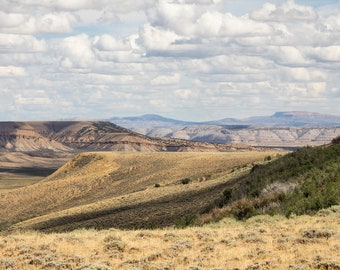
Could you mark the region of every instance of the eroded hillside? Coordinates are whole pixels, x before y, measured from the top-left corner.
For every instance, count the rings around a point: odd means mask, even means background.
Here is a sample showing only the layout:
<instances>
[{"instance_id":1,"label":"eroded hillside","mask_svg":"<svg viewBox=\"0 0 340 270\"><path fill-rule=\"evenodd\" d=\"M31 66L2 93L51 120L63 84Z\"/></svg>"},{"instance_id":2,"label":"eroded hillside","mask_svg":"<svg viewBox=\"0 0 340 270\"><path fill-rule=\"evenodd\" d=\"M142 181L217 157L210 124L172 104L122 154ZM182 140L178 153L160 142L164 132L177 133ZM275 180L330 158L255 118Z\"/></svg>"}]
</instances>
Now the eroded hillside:
<instances>
[{"instance_id":1,"label":"eroded hillside","mask_svg":"<svg viewBox=\"0 0 340 270\"><path fill-rule=\"evenodd\" d=\"M142 135L108 122L90 121L51 121L47 122L0 122L0 152L23 152L42 156L54 153L66 153L84 151L125 151L148 152L171 151L175 152L188 151L198 152L219 151L248 150L250 148L245 145L221 145L201 142L202 143L176 139L157 139Z\"/></svg>"}]
</instances>

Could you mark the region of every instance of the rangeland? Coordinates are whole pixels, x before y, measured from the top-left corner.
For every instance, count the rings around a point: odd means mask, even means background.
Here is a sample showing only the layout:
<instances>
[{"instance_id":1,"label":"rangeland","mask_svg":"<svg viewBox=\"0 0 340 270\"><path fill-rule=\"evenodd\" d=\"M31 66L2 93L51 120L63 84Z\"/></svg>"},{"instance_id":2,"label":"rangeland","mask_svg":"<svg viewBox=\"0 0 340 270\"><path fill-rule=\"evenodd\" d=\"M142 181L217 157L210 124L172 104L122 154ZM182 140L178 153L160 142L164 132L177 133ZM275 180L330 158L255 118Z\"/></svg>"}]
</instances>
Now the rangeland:
<instances>
[{"instance_id":1,"label":"rangeland","mask_svg":"<svg viewBox=\"0 0 340 270\"><path fill-rule=\"evenodd\" d=\"M317 148L306 148L279 158L277 152L197 153L81 153L54 173L38 183L17 189L0 192L2 232L0 236L0 269L296 269L340 269L340 206L334 206L313 212L314 203L339 202L339 193L329 192L339 188L339 139L334 139L333 144ZM270 195L269 190L279 192L276 200L269 200L269 209L277 209L276 204L289 198L302 206L313 202L312 208L307 208L313 215L296 216L290 212L289 217L258 215L242 221L227 218L201 226L194 225L195 215L204 213L213 214L222 197L237 199L242 194L247 196L245 208L263 212L267 206L258 203ZM319 191L320 184L327 192ZM294 191L288 191L294 182ZM332 195L330 200L323 195ZM259 194L257 188L263 189ZM259 181L248 181L253 178Z\"/></svg>"},{"instance_id":2,"label":"rangeland","mask_svg":"<svg viewBox=\"0 0 340 270\"><path fill-rule=\"evenodd\" d=\"M0 235L0 269L107 269L217 269L340 269L340 210L338 206L319 211L315 216L301 216L288 219L281 216L256 216L244 222L228 219L224 219L219 222L201 227L193 227L182 229L171 228L148 230L80 230L64 233L45 233L33 231L18 232L8 235Z\"/></svg>"},{"instance_id":3,"label":"rangeland","mask_svg":"<svg viewBox=\"0 0 340 270\"><path fill-rule=\"evenodd\" d=\"M222 193L225 186L233 186L232 179L236 176L249 171L253 163L262 162L267 155L276 156L278 152L242 152L180 153L129 153L105 152L81 153L48 177L36 184L17 189L2 191L0 195L0 220L3 228L12 225L16 228L31 228L49 231L62 231L84 227L89 228L148 228L171 225L175 222L186 222L198 213L206 211Z\"/></svg>"}]
</instances>

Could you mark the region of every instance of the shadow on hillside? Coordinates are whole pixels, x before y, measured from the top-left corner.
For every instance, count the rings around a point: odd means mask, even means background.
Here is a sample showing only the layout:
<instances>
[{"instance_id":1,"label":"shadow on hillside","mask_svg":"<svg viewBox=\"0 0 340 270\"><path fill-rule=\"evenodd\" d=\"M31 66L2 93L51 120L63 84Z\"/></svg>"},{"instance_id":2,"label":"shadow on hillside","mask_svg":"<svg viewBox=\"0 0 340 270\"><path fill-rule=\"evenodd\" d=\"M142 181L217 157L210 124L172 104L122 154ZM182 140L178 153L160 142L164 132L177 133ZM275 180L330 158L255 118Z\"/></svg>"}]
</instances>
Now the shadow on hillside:
<instances>
[{"instance_id":1,"label":"shadow on hillside","mask_svg":"<svg viewBox=\"0 0 340 270\"><path fill-rule=\"evenodd\" d=\"M21 175L34 176L45 177L51 174L57 170L57 168L48 168L32 167L34 168L27 167L24 167L20 168L0 168L0 173L8 173Z\"/></svg>"}]
</instances>

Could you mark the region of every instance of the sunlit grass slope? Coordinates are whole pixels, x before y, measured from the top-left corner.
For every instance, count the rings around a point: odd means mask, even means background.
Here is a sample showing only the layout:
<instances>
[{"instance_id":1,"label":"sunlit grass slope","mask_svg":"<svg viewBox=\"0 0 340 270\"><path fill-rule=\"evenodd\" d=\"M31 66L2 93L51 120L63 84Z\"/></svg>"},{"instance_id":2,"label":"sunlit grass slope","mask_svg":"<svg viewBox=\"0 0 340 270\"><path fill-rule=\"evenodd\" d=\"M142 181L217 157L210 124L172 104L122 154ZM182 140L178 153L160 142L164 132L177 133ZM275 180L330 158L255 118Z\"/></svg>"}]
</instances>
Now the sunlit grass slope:
<instances>
[{"instance_id":1,"label":"sunlit grass slope","mask_svg":"<svg viewBox=\"0 0 340 270\"><path fill-rule=\"evenodd\" d=\"M276 152L182 153L131 153L100 152L96 153L84 153L80 154L43 181L30 186L0 193L0 222L5 226L34 217L38 218L21 225L38 229L53 230L67 230L82 227L94 227L99 228L118 227L122 228L164 226L172 224L176 220L189 217L203 211L210 206L216 198L216 194L220 194L223 186L233 177L243 172L251 163L263 161L265 156L271 155L275 156Z\"/></svg>"}]
</instances>

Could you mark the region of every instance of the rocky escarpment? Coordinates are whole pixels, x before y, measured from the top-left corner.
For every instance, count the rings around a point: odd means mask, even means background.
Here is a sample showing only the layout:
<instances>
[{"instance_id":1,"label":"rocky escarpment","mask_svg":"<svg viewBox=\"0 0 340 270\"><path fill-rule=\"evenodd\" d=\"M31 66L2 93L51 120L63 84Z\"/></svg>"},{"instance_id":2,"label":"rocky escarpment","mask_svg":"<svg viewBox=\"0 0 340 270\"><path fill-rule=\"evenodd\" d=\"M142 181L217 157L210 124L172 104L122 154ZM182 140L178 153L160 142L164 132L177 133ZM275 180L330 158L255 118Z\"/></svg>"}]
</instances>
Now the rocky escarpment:
<instances>
[{"instance_id":1,"label":"rocky escarpment","mask_svg":"<svg viewBox=\"0 0 340 270\"><path fill-rule=\"evenodd\" d=\"M308 145L319 145L329 143L332 139L340 134L340 115L329 115L317 113L292 111L293 112L278 112L270 116L258 116L242 119L226 118L219 120L204 122L188 122L152 115L148 115L137 117L113 118L109 119L114 123L149 136L163 138L179 138L188 140L209 142L234 144L241 143L254 146L261 146L298 147Z\"/></svg>"},{"instance_id":2,"label":"rocky escarpment","mask_svg":"<svg viewBox=\"0 0 340 270\"><path fill-rule=\"evenodd\" d=\"M277 147L297 147L309 145L312 146L330 143L332 139L340 135L340 127L246 127L214 126L205 126L191 126L170 133L165 136L198 141L206 141L218 143L223 143L234 144L241 143L254 146ZM152 131L148 133L152 135Z\"/></svg>"},{"instance_id":3,"label":"rocky escarpment","mask_svg":"<svg viewBox=\"0 0 340 270\"><path fill-rule=\"evenodd\" d=\"M39 151L47 153L48 152L71 152L72 149L57 141L50 138L45 137L38 133L32 126L27 123L21 122L1 122L0 127L0 151L11 152L39 152Z\"/></svg>"},{"instance_id":4,"label":"rocky escarpment","mask_svg":"<svg viewBox=\"0 0 340 270\"><path fill-rule=\"evenodd\" d=\"M205 142L192 142L187 140L177 139L161 139L153 138L133 132L129 130L108 122L90 121L75 121L73 122L52 121L48 122L0 122L0 151L25 152L36 152L45 153L49 151L56 152L102 151L125 151L158 152L163 151L182 152L186 151L195 152L249 150L249 147L245 145L225 145L213 144Z\"/></svg>"}]
</instances>

